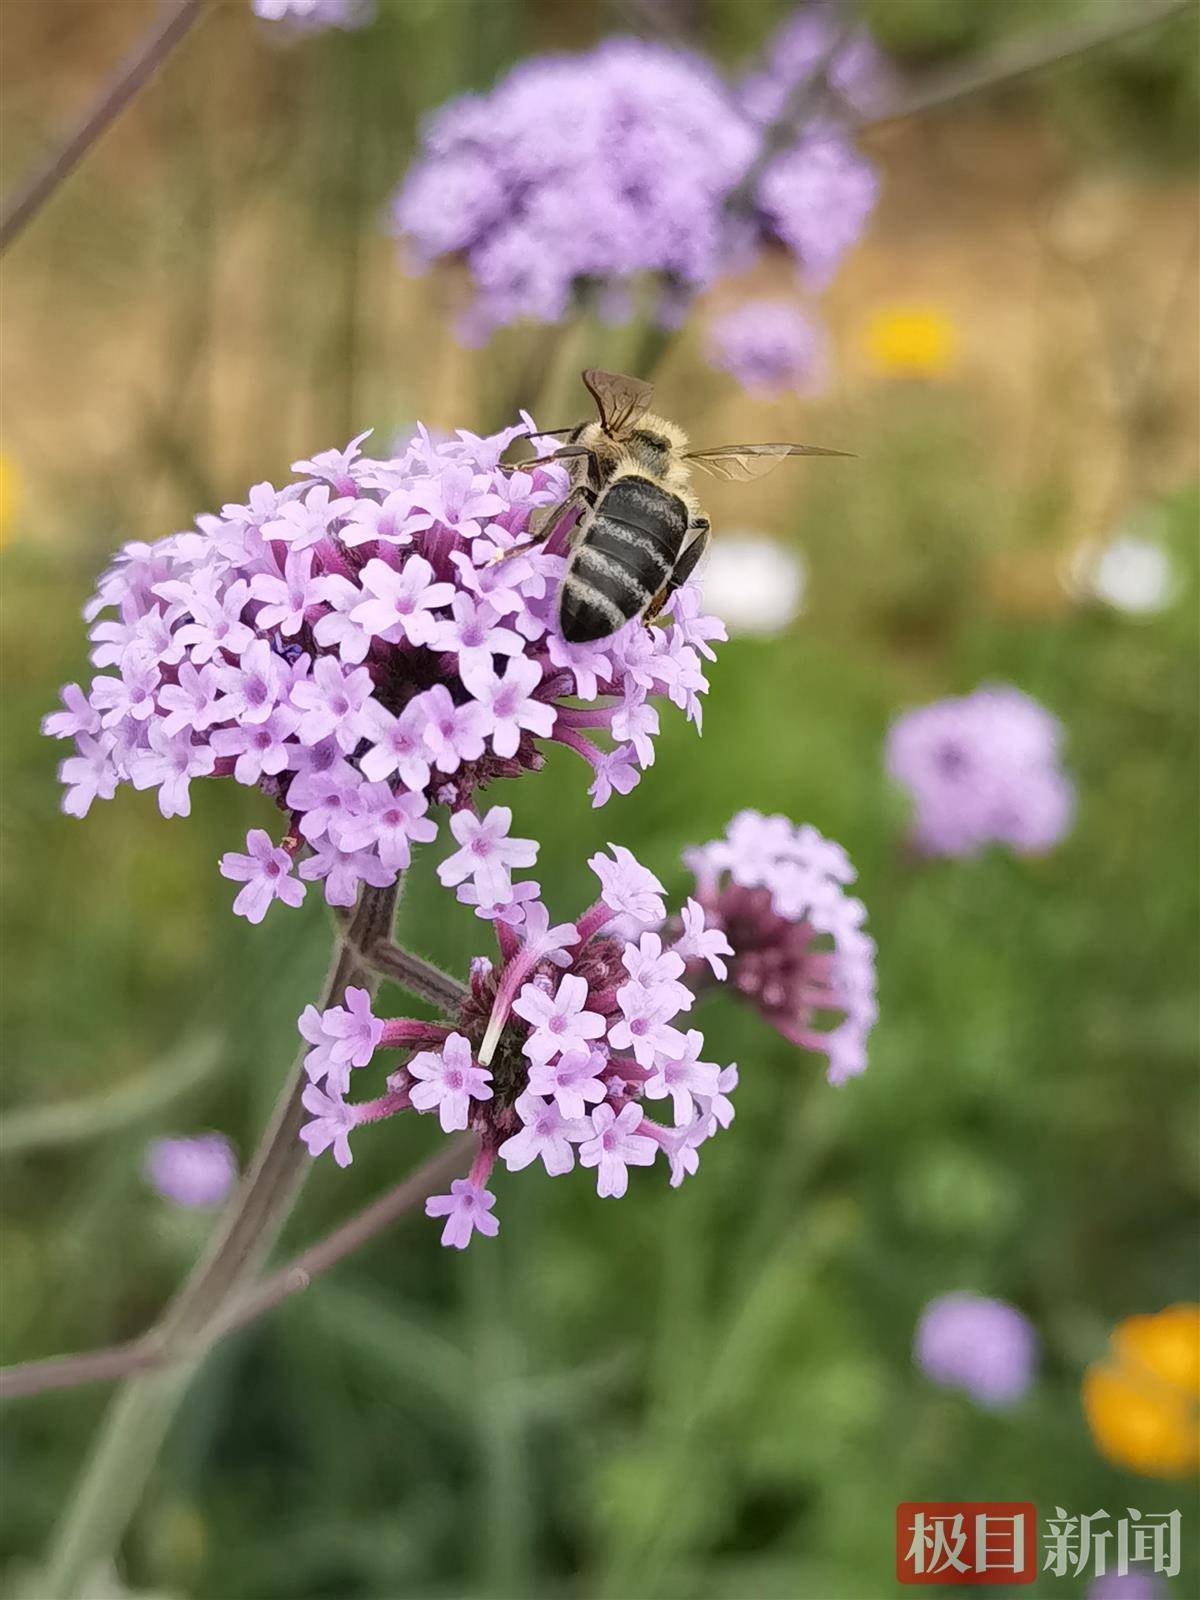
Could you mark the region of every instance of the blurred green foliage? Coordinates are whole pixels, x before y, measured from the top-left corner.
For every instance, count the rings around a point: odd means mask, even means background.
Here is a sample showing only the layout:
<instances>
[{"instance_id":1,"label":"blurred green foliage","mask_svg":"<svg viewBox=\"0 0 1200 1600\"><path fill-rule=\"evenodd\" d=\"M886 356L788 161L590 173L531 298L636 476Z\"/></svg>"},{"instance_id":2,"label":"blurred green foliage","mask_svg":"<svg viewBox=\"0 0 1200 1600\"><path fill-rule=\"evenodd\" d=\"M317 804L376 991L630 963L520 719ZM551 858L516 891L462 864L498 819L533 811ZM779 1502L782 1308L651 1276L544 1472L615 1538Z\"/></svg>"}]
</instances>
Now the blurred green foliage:
<instances>
[{"instance_id":1,"label":"blurred green foliage","mask_svg":"<svg viewBox=\"0 0 1200 1600\"><path fill-rule=\"evenodd\" d=\"M870 466L835 468L773 530L804 548L809 614L778 639L736 641L721 651L702 741L669 714L654 771L624 800L594 814L569 751L497 796L540 840L553 911L571 916L590 897L586 856L610 837L631 846L674 890L686 883L679 853L718 832L741 805L806 819L845 843L880 946L881 1017L867 1075L842 1090L729 999L702 1014L714 1058L742 1064L736 1121L682 1191L638 1180L620 1207L596 1199L588 1174L497 1181L502 1233L460 1259L416 1218L232 1342L208 1363L171 1437L122 1559L132 1588L223 1600L573 1595L623 1600L869 1600L892 1592L894 1505L903 1498L1031 1499L1076 1510L1184 1507L1188 1563L1178 1596L1200 1592L1193 1495L1121 1474L1098 1459L1084 1428L1077 1392L1082 1368L1121 1317L1195 1295L1197 504L1194 490L1165 504L1182 597L1148 623L1060 603L1034 615L1011 610L989 583L990 560L1044 553L1054 537L1054 499L1013 498L994 467L986 419L953 387L889 391L853 412ZM54 495L26 507L2 593L6 1104L63 1110L61 1138L45 1129L13 1142L3 1168L7 1229L0 1274L6 1360L105 1344L149 1324L194 1257L207 1220L168 1210L141 1179L146 1139L215 1126L252 1150L290 1056L295 1016L314 992L326 960L326 916L315 898L257 929L231 918L215 859L271 813L257 794L198 784L188 821L164 823L151 796L125 791L82 824L58 815L54 768L61 754L36 731L59 683L87 672L78 609L108 547L241 493L247 475L424 403L411 373L374 369L353 284L280 282L279 346L311 312L292 367L262 373L262 424L223 459L205 458L203 383L180 397L180 415L164 407L118 472L83 468L63 439ZM388 7L376 34L297 46L295 78L271 77L266 127L286 128L304 92L323 86L290 162L273 147L178 199L181 240L209 239L199 260L181 244L164 269L182 307L173 327L181 360L204 348L214 224L232 184L247 179L248 205L292 186L312 239L341 229L341 244L372 227L420 108L571 31L556 7ZM904 808L881 771L884 731L898 710L1004 679L1039 697L1066 726L1081 808L1073 836L1051 858L915 865L906 857ZM958 1286L1015 1300L1034 1319L1046 1345L1033 1394L1012 1414L987 1415L934 1389L910 1368L914 1320L928 1297ZM0 1446L0 1532L15 1574L36 1558L104 1405L104 1395L53 1394L12 1408ZM428 1120L363 1133L351 1170L316 1167L288 1234L296 1246L347 1217L435 1146ZM888 44L916 57L977 45L1022 8L890 0L873 14ZM460 971L489 934L446 898L426 857L406 890L400 935ZM349 100L391 116L395 140L366 136ZM304 421L271 405L287 384L303 386ZM119 226L98 271L133 246ZM46 219L59 263L70 222ZM169 507L164 519L146 510L148 482ZM713 6L714 31L745 9Z\"/></svg>"}]
</instances>

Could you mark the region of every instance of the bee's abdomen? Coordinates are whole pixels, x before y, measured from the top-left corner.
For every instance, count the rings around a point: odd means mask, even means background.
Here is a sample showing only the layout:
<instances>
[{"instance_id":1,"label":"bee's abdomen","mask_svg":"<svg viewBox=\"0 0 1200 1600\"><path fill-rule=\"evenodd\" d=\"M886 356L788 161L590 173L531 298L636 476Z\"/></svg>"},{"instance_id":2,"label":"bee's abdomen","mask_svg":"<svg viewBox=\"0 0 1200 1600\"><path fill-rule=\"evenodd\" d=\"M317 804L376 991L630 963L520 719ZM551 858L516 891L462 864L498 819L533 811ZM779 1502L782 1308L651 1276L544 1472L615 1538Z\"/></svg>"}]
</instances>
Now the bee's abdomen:
<instances>
[{"instance_id":1,"label":"bee's abdomen","mask_svg":"<svg viewBox=\"0 0 1200 1600\"><path fill-rule=\"evenodd\" d=\"M672 571L688 525L688 511L682 500L645 478L629 477L618 480L601 498L583 540L575 552L564 581L560 604L560 628L568 642L583 643L606 637L644 609L664 585Z\"/></svg>"}]
</instances>

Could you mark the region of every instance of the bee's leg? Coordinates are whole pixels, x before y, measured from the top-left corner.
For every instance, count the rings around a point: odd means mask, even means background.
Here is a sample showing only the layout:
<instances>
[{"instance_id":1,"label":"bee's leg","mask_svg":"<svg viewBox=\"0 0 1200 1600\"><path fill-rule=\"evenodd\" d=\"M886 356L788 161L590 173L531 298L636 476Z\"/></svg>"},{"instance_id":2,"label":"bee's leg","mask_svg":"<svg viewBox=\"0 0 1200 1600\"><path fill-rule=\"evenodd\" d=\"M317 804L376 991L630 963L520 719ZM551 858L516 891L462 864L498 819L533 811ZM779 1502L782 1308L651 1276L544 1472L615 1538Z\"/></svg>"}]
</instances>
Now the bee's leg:
<instances>
[{"instance_id":1,"label":"bee's leg","mask_svg":"<svg viewBox=\"0 0 1200 1600\"><path fill-rule=\"evenodd\" d=\"M577 506L582 507L585 513L594 508L597 493L584 482L575 486L563 501L556 506L542 509L537 516L537 523L528 540L493 557L489 565L495 565L522 554L544 542L569 512Z\"/></svg>"},{"instance_id":2,"label":"bee's leg","mask_svg":"<svg viewBox=\"0 0 1200 1600\"><path fill-rule=\"evenodd\" d=\"M710 534L710 521L704 517L697 517L689 526L688 532L692 537L684 546L664 587L654 598L643 615L643 620L648 626L659 615L676 591L690 578L706 548Z\"/></svg>"}]
</instances>

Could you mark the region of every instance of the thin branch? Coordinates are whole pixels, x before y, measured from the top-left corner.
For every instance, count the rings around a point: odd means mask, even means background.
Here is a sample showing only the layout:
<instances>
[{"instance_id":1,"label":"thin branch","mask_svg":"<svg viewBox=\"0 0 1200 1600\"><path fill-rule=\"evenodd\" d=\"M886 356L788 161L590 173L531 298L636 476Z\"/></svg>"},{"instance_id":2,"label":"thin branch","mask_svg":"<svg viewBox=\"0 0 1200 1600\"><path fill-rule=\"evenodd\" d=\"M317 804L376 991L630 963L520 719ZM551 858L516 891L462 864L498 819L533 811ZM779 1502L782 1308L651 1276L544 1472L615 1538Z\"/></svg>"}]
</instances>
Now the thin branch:
<instances>
[{"instance_id":1,"label":"thin branch","mask_svg":"<svg viewBox=\"0 0 1200 1600\"><path fill-rule=\"evenodd\" d=\"M388 1193L229 1304L202 1332L205 1348L261 1317L401 1219L453 1176L467 1170L479 1143L474 1135L465 1135L450 1144ZM123 1378L135 1372L166 1365L189 1354L186 1349L172 1350L153 1331L139 1339L93 1352L31 1361L0 1369L0 1399L15 1399L50 1391Z\"/></svg>"},{"instance_id":2,"label":"thin branch","mask_svg":"<svg viewBox=\"0 0 1200 1600\"><path fill-rule=\"evenodd\" d=\"M378 974L397 983L413 994L428 1001L450 1015L455 1015L470 992L466 986L431 963L393 943L389 937L359 944L356 948L360 960Z\"/></svg>"},{"instance_id":3,"label":"thin branch","mask_svg":"<svg viewBox=\"0 0 1200 1600\"><path fill-rule=\"evenodd\" d=\"M6 199L0 212L0 254L13 242L152 75L198 19L206 0L178 0L178 4L151 28L117 70L112 79L75 129L13 195Z\"/></svg>"},{"instance_id":4,"label":"thin branch","mask_svg":"<svg viewBox=\"0 0 1200 1600\"><path fill-rule=\"evenodd\" d=\"M90 1383L116 1380L153 1365L161 1359L161 1348L146 1336L126 1343L91 1352L23 1362L0 1369L0 1399L15 1399L59 1389L79 1387Z\"/></svg>"},{"instance_id":5,"label":"thin branch","mask_svg":"<svg viewBox=\"0 0 1200 1600\"><path fill-rule=\"evenodd\" d=\"M916 88L875 112L856 119L859 128L872 128L936 110L985 93L1066 60L1073 59L1195 9L1195 0L1143 0L1127 6L1116 18L1013 39L974 61L927 74Z\"/></svg>"},{"instance_id":6,"label":"thin branch","mask_svg":"<svg viewBox=\"0 0 1200 1600\"><path fill-rule=\"evenodd\" d=\"M291 1296L307 1288L314 1279L369 1242L434 1193L449 1179L466 1171L477 1150L478 1138L468 1133L453 1142L389 1192L280 1269L271 1274L230 1306L227 1315L216 1320L214 1337L219 1338L254 1321Z\"/></svg>"}]
</instances>

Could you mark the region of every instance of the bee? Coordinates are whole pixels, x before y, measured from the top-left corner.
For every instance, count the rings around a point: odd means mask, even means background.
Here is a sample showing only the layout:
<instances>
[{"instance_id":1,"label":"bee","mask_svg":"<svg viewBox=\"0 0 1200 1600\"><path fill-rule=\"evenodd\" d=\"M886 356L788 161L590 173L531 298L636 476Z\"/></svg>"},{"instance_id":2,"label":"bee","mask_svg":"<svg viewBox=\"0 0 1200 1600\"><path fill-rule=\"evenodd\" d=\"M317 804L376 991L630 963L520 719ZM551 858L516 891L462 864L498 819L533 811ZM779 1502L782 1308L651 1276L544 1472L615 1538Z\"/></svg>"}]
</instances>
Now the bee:
<instances>
[{"instance_id":1,"label":"bee","mask_svg":"<svg viewBox=\"0 0 1200 1600\"><path fill-rule=\"evenodd\" d=\"M581 376L597 407L597 419L539 436L565 435L565 444L541 460L569 463L571 486L565 499L542 516L537 537L545 537L571 509L579 512L558 600L559 629L567 642L581 644L605 639L639 614L649 625L694 571L706 547L711 529L689 484L693 467L727 481L761 478L787 456L839 456L847 453L799 444L769 443L719 446L692 452L680 426L649 411L653 386L636 378L589 368Z\"/></svg>"}]
</instances>

